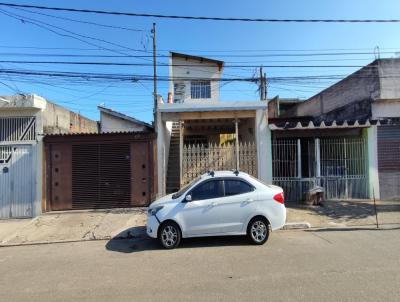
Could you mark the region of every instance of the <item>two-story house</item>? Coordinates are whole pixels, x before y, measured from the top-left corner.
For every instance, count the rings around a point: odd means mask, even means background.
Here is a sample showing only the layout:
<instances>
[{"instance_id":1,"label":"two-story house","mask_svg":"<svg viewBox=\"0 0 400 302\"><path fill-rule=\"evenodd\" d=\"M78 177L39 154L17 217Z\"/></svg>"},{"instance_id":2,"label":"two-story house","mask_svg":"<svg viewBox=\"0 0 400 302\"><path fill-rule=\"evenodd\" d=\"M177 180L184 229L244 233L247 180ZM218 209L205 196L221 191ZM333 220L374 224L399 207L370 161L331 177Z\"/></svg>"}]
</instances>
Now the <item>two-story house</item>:
<instances>
[{"instance_id":1,"label":"two-story house","mask_svg":"<svg viewBox=\"0 0 400 302\"><path fill-rule=\"evenodd\" d=\"M170 57L170 87L167 103L159 98L157 113L158 176L158 190L161 195L178 190L183 185L209 170L230 170L239 169L267 181L272 181L271 171L267 164L270 146L269 131L267 125L267 104L263 101L242 102L237 100L227 101L220 101L220 85L223 73L224 62L207 58L171 52Z\"/></svg>"}]
</instances>

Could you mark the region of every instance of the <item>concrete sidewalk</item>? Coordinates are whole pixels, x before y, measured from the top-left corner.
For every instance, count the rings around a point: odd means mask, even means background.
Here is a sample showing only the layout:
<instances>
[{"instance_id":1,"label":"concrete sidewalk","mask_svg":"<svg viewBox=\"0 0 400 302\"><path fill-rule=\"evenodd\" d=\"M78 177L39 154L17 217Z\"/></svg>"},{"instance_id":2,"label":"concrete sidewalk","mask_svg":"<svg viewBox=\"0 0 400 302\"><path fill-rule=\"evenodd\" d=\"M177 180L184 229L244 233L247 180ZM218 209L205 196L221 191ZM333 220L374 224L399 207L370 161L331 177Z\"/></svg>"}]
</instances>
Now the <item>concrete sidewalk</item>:
<instances>
[{"instance_id":1,"label":"concrete sidewalk","mask_svg":"<svg viewBox=\"0 0 400 302\"><path fill-rule=\"evenodd\" d=\"M67 242L91 240L107 240L113 238L131 238L144 235L144 228L146 221L146 208L136 208L132 209L120 209L104 210L57 212L48 213L32 219L10 220L0 220L0 246L49 243L58 242ZM326 201L323 206L303 206L296 204L287 204L287 224L284 229L324 228L345 227L375 227L375 215L373 203L369 201ZM377 205L379 223L383 227L388 227L395 225L400 226L400 202L385 202L379 201Z\"/></svg>"},{"instance_id":2,"label":"concrete sidewalk","mask_svg":"<svg viewBox=\"0 0 400 302\"><path fill-rule=\"evenodd\" d=\"M133 209L121 209L82 211L57 212L47 213L30 220L4 220L0 222L0 227L2 230L0 233L0 246L47 243L58 242L66 242L92 240L102 240L114 238L120 236L127 238L134 236L129 230L133 227L138 226L144 226L146 222L146 208L135 208Z\"/></svg>"},{"instance_id":3,"label":"concrete sidewalk","mask_svg":"<svg viewBox=\"0 0 400 302\"><path fill-rule=\"evenodd\" d=\"M376 219L374 205L373 201L367 200L353 200L349 201L337 200L324 201L323 206L306 206L298 204L287 204L287 222L307 222L314 228L339 227L372 227L376 226ZM400 224L400 201L377 201L376 203L378 222L382 226Z\"/></svg>"}]
</instances>

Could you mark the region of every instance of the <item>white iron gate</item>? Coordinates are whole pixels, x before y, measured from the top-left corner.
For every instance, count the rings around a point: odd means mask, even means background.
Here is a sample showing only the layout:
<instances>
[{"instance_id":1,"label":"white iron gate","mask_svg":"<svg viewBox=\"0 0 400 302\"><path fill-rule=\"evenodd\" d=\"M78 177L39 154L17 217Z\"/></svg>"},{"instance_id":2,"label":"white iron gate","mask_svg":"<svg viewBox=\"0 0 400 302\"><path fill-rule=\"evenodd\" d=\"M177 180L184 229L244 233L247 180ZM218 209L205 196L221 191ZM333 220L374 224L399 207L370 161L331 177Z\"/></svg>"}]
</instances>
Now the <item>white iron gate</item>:
<instances>
[{"instance_id":1,"label":"white iron gate","mask_svg":"<svg viewBox=\"0 0 400 302\"><path fill-rule=\"evenodd\" d=\"M32 208L34 197L34 170L32 149L32 145L0 145L0 218L9 218L32 217Z\"/></svg>"},{"instance_id":2,"label":"white iron gate","mask_svg":"<svg viewBox=\"0 0 400 302\"><path fill-rule=\"evenodd\" d=\"M367 162L366 143L364 138L354 137L349 138L327 138L279 139L275 139L272 144L273 158L273 182L284 189L287 201L298 201L304 199L308 190L315 186L322 186L325 190L325 198L330 199L361 199L368 198L368 185Z\"/></svg>"}]
</instances>

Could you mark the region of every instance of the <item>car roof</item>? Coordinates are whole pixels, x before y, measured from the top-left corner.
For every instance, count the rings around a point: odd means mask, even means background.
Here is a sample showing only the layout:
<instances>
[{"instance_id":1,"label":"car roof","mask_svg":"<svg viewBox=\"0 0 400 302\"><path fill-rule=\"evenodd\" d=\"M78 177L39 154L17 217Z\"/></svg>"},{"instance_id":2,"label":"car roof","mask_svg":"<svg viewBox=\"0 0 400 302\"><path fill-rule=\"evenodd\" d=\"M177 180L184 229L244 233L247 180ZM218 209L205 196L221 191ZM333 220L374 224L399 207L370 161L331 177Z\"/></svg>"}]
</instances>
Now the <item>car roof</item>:
<instances>
[{"instance_id":1,"label":"car roof","mask_svg":"<svg viewBox=\"0 0 400 302\"><path fill-rule=\"evenodd\" d=\"M238 177L248 178L249 176L247 173L239 171L237 175L235 172L237 171L221 170L223 171L211 171L202 175L201 177L202 179L206 179L216 177L235 177L240 176ZM213 172L213 176L212 174Z\"/></svg>"}]
</instances>

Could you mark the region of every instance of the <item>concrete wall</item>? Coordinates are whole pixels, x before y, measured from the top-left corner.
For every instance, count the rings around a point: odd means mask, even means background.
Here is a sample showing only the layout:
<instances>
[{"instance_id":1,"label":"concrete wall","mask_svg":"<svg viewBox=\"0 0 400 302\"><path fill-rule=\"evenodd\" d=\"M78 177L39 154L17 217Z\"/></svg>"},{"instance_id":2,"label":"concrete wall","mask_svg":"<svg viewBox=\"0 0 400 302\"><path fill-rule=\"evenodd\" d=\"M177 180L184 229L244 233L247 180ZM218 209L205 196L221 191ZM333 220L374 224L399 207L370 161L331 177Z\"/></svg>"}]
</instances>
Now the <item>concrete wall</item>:
<instances>
[{"instance_id":1,"label":"concrete wall","mask_svg":"<svg viewBox=\"0 0 400 302\"><path fill-rule=\"evenodd\" d=\"M378 61L379 67L380 92L379 99L400 99L400 79L399 75L400 67L400 58L396 59L382 59Z\"/></svg>"},{"instance_id":2,"label":"concrete wall","mask_svg":"<svg viewBox=\"0 0 400 302\"><path fill-rule=\"evenodd\" d=\"M98 133L98 127L97 122L89 119L56 104L47 101L45 108L42 113L43 119L43 133L46 134L74 133Z\"/></svg>"},{"instance_id":3,"label":"concrete wall","mask_svg":"<svg viewBox=\"0 0 400 302\"><path fill-rule=\"evenodd\" d=\"M391 118L400 117L400 97L399 99L385 100L375 100L371 105L372 117L373 119L386 118Z\"/></svg>"},{"instance_id":4,"label":"concrete wall","mask_svg":"<svg viewBox=\"0 0 400 302\"><path fill-rule=\"evenodd\" d=\"M136 132L146 131L146 127L143 125L135 123L131 121L125 120L121 118L108 114L104 112L100 112L100 118L101 132L103 133L108 132L129 131L138 131Z\"/></svg>"},{"instance_id":5,"label":"concrete wall","mask_svg":"<svg viewBox=\"0 0 400 302\"><path fill-rule=\"evenodd\" d=\"M216 64L208 61L202 61L195 59L187 59L180 57L174 57L169 61L172 66L170 69L170 77L175 78L186 78L203 80L211 79L211 99L194 99L193 101L218 101L220 97L220 85L219 81L212 81L221 78L223 69ZM191 97L191 80L175 80L170 82L170 87L169 92L173 94L174 92L174 83L182 82L185 86L184 92L184 102L192 101ZM174 66L176 65L189 65L187 66ZM174 101L174 95L173 98Z\"/></svg>"},{"instance_id":6,"label":"concrete wall","mask_svg":"<svg viewBox=\"0 0 400 302\"><path fill-rule=\"evenodd\" d=\"M359 117L361 118L370 114L370 106L365 105L366 102L380 98L380 84L378 75L377 60L349 76L302 103L286 113L285 116L311 116L315 117L322 116L336 110L340 115L340 119L353 119ZM359 104L354 106L352 110L348 111L347 108L350 104ZM333 114L329 118L335 118Z\"/></svg>"}]
</instances>

